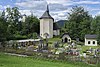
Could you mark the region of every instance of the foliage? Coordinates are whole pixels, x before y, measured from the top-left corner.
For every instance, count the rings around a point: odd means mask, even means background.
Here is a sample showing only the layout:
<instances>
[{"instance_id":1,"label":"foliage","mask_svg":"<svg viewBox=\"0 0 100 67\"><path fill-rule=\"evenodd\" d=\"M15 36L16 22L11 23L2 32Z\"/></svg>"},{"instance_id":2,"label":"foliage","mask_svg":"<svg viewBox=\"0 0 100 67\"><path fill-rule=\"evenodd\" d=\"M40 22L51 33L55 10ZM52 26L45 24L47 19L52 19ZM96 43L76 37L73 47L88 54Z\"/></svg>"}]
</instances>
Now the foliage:
<instances>
[{"instance_id":1,"label":"foliage","mask_svg":"<svg viewBox=\"0 0 100 67\"><path fill-rule=\"evenodd\" d=\"M34 32L38 34L39 34L39 22L38 18L32 15L31 16L27 16L26 19L26 21L21 25L23 25L22 34L24 35L28 34L32 34Z\"/></svg>"},{"instance_id":2,"label":"foliage","mask_svg":"<svg viewBox=\"0 0 100 67\"><path fill-rule=\"evenodd\" d=\"M94 18L92 24L91 22L92 34L97 34L98 36L97 38L99 46L100 44L100 16L99 15Z\"/></svg>"},{"instance_id":3,"label":"foliage","mask_svg":"<svg viewBox=\"0 0 100 67\"><path fill-rule=\"evenodd\" d=\"M5 41L7 40L7 36L9 36L8 33L7 29L7 25L8 25L6 21L0 16L0 42Z\"/></svg>"},{"instance_id":4,"label":"foliage","mask_svg":"<svg viewBox=\"0 0 100 67\"><path fill-rule=\"evenodd\" d=\"M74 6L69 14L68 12L68 22L66 22L64 27L66 32L68 32L71 36L73 39L80 38L80 40L83 40L86 33L87 34L91 33L91 27L90 29L92 18L88 13L88 11L85 11L83 7L81 7L75 6L75 8Z\"/></svg>"},{"instance_id":5,"label":"foliage","mask_svg":"<svg viewBox=\"0 0 100 67\"><path fill-rule=\"evenodd\" d=\"M23 18L24 16L20 14L22 13L19 12L19 9L16 7L12 7L14 8L6 8L6 10L2 12L1 16L0 17L0 41L12 40L16 40L19 39L17 40L21 39L34 38L32 37L33 33L39 34L39 19L36 17L32 15L28 16L25 15L25 21L24 23Z\"/></svg>"},{"instance_id":6,"label":"foliage","mask_svg":"<svg viewBox=\"0 0 100 67\"><path fill-rule=\"evenodd\" d=\"M17 29L19 32L21 29L21 22L19 20L21 17L21 15L17 7L12 7L14 8L8 8L4 11L8 14L6 16L5 14L6 21L9 23L10 27L11 30L9 30L11 34L12 32L13 34L16 33Z\"/></svg>"},{"instance_id":7,"label":"foliage","mask_svg":"<svg viewBox=\"0 0 100 67\"><path fill-rule=\"evenodd\" d=\"M100 43L100 16L95 16L97 17L92 18L90 14L89 16L88 10L87 12L83 7L74 6L76 7L73 7L70 13L68 13L68 19L65 24L61 31L64 32L68 32L72 39L74 39L78 38L82 41L84 41L84 38L85 34L97 34L98 38L97 37L98 43L99 45Z\"/></svg>"},{"instance_id":8,"label":"foliage","mask_svg":"<svg viewBox=\"0 0 100 67\"><path fill-rule=\"evenodd\" d=\"M37 33L33 33L33 39L37 39Z\"/></svg>"}]
</instances>

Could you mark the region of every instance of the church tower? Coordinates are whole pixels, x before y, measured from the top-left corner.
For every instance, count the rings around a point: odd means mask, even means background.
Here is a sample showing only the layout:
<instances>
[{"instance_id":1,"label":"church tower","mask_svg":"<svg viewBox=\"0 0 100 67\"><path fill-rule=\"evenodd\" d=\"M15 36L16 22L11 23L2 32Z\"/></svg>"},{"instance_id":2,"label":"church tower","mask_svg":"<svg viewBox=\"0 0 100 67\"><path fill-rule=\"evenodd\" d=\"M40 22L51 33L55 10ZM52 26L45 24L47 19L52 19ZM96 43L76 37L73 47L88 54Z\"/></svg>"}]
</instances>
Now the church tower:
<instances>
[{"instance_id":1,"label":"church tower","mask_svg":"<svg viewBox=\"0 0 100 67\"><path fill-rule=\"evenodd\" d=\"M47 4L47 8L43 15L40 17L40 36L44 38L45 38L44 34L47 33L48 34L48 38L53 38L53 24L54 20L49 13L49 8Z\"/></svg>"}]
</instances>

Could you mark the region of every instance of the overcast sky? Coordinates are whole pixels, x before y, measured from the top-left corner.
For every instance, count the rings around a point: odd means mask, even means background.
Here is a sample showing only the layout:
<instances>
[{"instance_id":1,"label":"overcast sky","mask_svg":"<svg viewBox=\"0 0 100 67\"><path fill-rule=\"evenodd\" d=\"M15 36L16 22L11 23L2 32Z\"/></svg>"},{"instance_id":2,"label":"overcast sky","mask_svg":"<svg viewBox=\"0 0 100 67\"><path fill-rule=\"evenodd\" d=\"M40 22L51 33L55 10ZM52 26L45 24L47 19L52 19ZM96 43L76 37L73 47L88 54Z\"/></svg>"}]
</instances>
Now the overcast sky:
<instances>
[{"instance_id":1,"label":"overcast sky","mask_svg":"<svg viewBox=\"0 0 100 67\"><path fill-rule=\"evenodd\" d=\"M20 12L23 14L30 15L32 13L39 18L43 13L46 9L46 5L49 4L50 13L52 17L56 20L63 20L67 18L67 13L71 11L70 10L72 7L78 5L76 6L81 6L85 8L85 10L89 11L89 14L93 16L93 17L97 15L100 15L100 0L0 0L0 10L4 10L8 7L12 7L16 6L19 7Z\"/></svg>"}]
</instances>

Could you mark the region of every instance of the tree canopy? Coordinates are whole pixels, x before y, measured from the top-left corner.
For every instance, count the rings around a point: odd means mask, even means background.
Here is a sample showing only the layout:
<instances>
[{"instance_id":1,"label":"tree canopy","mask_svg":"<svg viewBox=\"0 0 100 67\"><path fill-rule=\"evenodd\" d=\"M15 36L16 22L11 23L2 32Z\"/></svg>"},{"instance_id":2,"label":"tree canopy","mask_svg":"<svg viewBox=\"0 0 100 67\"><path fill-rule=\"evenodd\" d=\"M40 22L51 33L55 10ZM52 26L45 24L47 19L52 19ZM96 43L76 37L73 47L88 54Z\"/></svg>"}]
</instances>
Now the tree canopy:
<instances>
[{"instance_id":1,"label":"tree canopy","mask_svg":"<svg viewBox=\"0 0 100 67\"><path fill-rule=\"evenodd\" d=\"M83 39L85 35L85 34L89 34L91 31L91 27L90 29L92 18L89 14L88 11L84 11L86 10L82 7L75 6L75 8L74 6L69 14L68 12L68 21L65 27L66 27L67 30L65 31L68 32L70 34L73 39L80 38L82 41Z\"/></svg>"},{"instance_id":2,"label":"tree canopy","mask_svg":"<svg viewBox=\"0 0 100 67\"><path fill-rule=\"evenodd\" d=\"M33 33L35 33L39 34L39 19L36 17L32 15L26 16L25 14L25 23L23 20L24 16L20 13L18 8L16 7L12 7L14 8L6 8L6 10L2 12L2 15L0 17L0 41L11 40L21 39L32 38Z\"/></svg>"}]
</instances>

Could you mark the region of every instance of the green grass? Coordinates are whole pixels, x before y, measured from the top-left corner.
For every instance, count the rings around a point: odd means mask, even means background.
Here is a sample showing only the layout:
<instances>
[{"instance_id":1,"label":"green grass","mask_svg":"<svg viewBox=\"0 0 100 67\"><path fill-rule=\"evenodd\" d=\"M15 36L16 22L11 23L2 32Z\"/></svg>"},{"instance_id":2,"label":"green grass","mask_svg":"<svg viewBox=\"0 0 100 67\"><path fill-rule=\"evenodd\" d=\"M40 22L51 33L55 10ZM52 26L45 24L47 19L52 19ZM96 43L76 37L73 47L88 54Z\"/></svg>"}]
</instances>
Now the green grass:
<instances>
[{"instance_id":1,"label":"green grass","mask_svg":"<svg viewBox=\"0 0 100 67\"><path fill-rule=\"evenodd\" d=\"M60 38L51 38L47 41L51 42L55 42L61 40Z\"/></svg>"},{"instance_id":2,"label":"green grass","mask_svg":"<svg viewBox=\"0 0 100 67\"><path fill-rule=\"evenodd\" d=\"M60 41L61 41L61 39L56 37L57 38L51 38L47 41L49 42L49 46L52 47L55 42Z\"/></svg>"},{"instance_id":3,"label":"green grass","mask_svg":"<svg viewBox=\"0 0 100 67\"><path fill-rule=\"evenodd\" d=\"M28 58L24 57L12 56L4 54L5 53L0 53L0 67L96 67L98 66L89 65L84 63L78 62L72 63L65 61L67 62L55 61L49 61L51 60L47 61L49 60L35 59L31 57L26 57Z\"/></svg>"}]
</instances>

